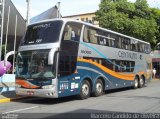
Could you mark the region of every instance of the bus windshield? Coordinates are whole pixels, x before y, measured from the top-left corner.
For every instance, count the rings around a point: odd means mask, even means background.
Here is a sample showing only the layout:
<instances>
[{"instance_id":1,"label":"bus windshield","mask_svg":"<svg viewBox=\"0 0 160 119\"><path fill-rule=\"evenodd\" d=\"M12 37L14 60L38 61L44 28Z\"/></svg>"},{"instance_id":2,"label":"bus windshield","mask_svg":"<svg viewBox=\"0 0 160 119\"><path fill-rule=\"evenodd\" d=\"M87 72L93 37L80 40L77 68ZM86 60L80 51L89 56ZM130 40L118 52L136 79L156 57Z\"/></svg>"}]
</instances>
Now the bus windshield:
<instances>
[{"instance_id":1,"label":"bus windshield","mask_svg":"<svg viewBox=\"0 0 160 119\"><path fill-rule=\"evenodd\" d=\"M22 45L30 45L37 44L52 43L58 42L59 38L60 31L62 26L62 21L54 21L50 22L40 23L39 24L28 26L28 28L25 36L21 44Z\"/></svg>"},{"instance_id":2,"label":"bus windshield","mask_svg":"<svg viewBox=\"0 0 160 119\"><path fill-rule=\"evenodd\" d=\"M17 59L17 64L16 77L20 77L25 79L30 78L36 79L37 78L55 78L55 72L53 66L54 65L48 65L48 58L49 50L41 50L37 51L27 51L19 52Z\"/></svg>"}]
</instances>

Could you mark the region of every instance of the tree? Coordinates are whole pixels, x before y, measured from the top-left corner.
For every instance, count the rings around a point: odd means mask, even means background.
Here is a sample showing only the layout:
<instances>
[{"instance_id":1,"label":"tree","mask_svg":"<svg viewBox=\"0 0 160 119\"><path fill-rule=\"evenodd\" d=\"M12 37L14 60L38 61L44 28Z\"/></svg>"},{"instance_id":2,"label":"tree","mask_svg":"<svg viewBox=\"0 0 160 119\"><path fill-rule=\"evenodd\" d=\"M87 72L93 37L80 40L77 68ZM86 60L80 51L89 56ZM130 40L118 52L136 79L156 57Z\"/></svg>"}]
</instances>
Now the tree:
<instances>
[{"instance_id":1,"label":"tree","mask_svg":"<svg viewBox=\"0 0 160 119\"><path fill-rule=\"evenodd\" d=\"M152 8L152 16L156 21L158 25L158 31L159 31L156 36L157 36L157 40L156 44L160 42L160 10L156 8Z\"/></svg>"},{"instance_id":2,"label":"tree","mask_svg":"<svg viewBox=\"0 0 160 119\"><path fill-rule=\"evenodd\" d=\"M136 2L134 3L129 2L126 0L103 0L99 6L100 9L96 12L96 18L99 22L100 26L105 28L113 30L124 34L127 35L143 40L151 43L152 47L154 47L160 37L159 32L160 34L160 28L159 30L160 22L160 10L158 9L153 9L149 7L146 0L136 0Z\"/></svg>"}]
</instances>

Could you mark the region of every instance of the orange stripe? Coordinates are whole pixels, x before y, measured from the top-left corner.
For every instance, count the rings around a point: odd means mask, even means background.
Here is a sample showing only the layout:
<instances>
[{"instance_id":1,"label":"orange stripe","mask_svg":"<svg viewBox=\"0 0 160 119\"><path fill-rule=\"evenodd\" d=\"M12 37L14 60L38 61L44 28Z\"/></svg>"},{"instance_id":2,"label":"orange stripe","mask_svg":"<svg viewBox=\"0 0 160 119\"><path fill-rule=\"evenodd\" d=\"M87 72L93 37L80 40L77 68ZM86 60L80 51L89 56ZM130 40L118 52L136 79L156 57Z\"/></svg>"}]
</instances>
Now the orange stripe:
<instances>
[{"instance_id":1,"label":"orange stripe","mask_svg":"<svg viewBox=\"0 0 160 119\"><path fill-rule=\"evenodd\" d=\"M119 78L125 80L134 80L135 75L133 74L126 74L118 73L107 68L102 65L97 63L90 60L82 59L78 58L78 61L83 62L89 63L94 65L101 69L105 72L117 78Z\"/></svg>"},{"instance_id":2,"label":"orange stripe","mask_svg":"<svg viewBox=\"0 0 160 119\"><path fill-rule=\"evenodd\" d=\"M16 79L16 84L18 84L24 87L25 88L30 88L35 89L40 87L29 84L25 81L24 80Z\"/></svg>"},{"instance_id":3,"label":"orange stripe","mask_svg":"<svg viewBox=\"0 0 160 119\"><path fill-rule=\"evenodd\" d=\"M141 75L146 73L145 72L140 72L137 74Z\"/></svg>"}]
</instances>

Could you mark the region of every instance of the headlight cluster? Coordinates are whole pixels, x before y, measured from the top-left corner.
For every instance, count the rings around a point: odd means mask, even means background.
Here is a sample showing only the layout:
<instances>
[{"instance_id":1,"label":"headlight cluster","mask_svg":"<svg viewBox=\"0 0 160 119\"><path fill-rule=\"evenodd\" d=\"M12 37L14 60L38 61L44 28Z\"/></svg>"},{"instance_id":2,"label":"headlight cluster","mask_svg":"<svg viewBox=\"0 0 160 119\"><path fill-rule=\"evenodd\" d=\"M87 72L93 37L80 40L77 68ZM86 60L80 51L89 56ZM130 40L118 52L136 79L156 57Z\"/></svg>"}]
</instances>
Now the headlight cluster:
<instances>
[{"instance_id":1,"label":"headlight cluster","mask_svg":"<svg viewBox=\"0 0 160 119\"><path fill-rule=\"evenodd\" d=\"M16 89L17 88L21 88L21 85L17 84L15 84Z\"/></svg>"},{"instance_id":2,"label":"headlight cluster","mask_svg":"<svg viewBox=\"0 0 160 119\"><path fill-rule=\"evenodd\" d=\"M56 86L52 85L45 85L47 86L42 86L43 89L52 89Z\"/></svg>"}]
</instances>

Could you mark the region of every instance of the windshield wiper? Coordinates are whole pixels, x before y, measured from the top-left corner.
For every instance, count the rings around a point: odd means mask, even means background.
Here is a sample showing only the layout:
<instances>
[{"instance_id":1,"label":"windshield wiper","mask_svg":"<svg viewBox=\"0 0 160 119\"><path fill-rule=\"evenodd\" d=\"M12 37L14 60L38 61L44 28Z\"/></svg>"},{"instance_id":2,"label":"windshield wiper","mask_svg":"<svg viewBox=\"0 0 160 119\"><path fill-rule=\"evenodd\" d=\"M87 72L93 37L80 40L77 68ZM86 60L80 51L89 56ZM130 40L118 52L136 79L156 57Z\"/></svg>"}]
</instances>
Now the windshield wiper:
<instances>
[{"instance_id":1,"label":"windshield wiper","mask_svg":"<svg viewBox=\"0 0 160 119\"><path fill-rule=\"evenodd\" d=\"M34 77L36 78L32 77L33 79L37 80L41 79L39 80L49 80L55 78L53 77Z\"/></svg>"}]
</instances>

